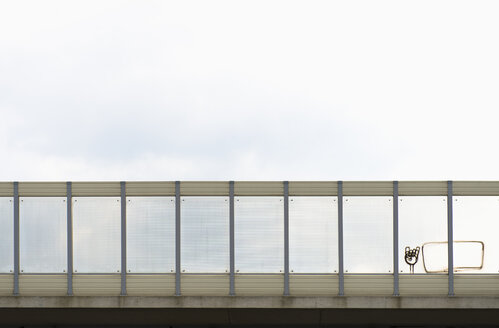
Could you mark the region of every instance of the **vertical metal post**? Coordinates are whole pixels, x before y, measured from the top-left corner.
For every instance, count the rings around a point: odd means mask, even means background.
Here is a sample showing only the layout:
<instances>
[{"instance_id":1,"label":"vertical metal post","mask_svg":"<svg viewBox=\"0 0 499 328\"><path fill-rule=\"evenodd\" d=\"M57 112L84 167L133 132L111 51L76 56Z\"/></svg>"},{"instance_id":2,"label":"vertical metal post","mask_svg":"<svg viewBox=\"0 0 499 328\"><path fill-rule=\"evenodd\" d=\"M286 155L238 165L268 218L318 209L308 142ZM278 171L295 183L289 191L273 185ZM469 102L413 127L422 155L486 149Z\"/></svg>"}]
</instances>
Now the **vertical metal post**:
<instances>
[{"instance_id":1,"label":"vertical metal post","mask_svg":"<svg viewBox=\"0 0 499 328\"><path fill-rule=\"evenodd\" d=\"M338 249L339 271L339 291L338 295L343 297L344 293L344 270L343 247L343 182L339 180L337 184L338 204Z\"/></svg>"},{"instance_id":2,"label":"vertical metal post","mask_svg":"<svg viewBox=\"0 0 499 328\"><path fill-rule=\"evenodd\" d=\"M180 185L180 181L175 181L175 195L176 199L175 214L175 295L180 297L181 293L181 248L180 250L181 244L181 212Z\"/></svg>"},{"instance_id":3,"label":"vertical metal post","mask_svg":"<svg viewBox=\"0 0 499 328\"><path fill-rule=\"evenodd\" d=\"M398 207L399 203L398 202L398 181L393 181L393 268L394 272L393 291L393 296L399 296L399 247L398 242L399 244L399 232L398 234L399 229L398 218L399 214Z\"/></svg>"},{"instance_id":4,"label":"vertical metal post","mask_svg":"<svg viewBox=\"0 0 499 328\"><path fill-rule=\"evenodd\" d=\"M19 243L19 202L19 183L14 181L14 288L13 293L15 296L19 295L19 277L20 266Z\"/></svg>"},{"instance_id":5,"label":"vertical metal post","mask_svg":"<svg viewBox=\"0 0 499 328\"><path fill-rule=\"evenodd\" d=\"M68 296L73 296L73 240L72 217L72 183L67 181L67 201L66 199L67 207L67 292Z\"/></svg>"},{"instance_id":6,"label":"vertical metal post","mask_svg":"<svg viewBox=\"0 0 499 328\"><path fill-rule=\"evenodd\" d=\"M229 295L235 296L235 215L234 204L235 206L234 199L234 181L229 181L229 217L230 239L230 286Z\"/></svg>"},{"instance_id":7,"label":"vertical metal post","mask_svg":"<svg viewBox=\"0 0 499 328\"><path fill-rule=\"evenodd\" d=\"M448 226L448 296L454 296L454 276L453 253L453 186L452 181L447 181L447 208L448 220L447 219Z\"/></svg>"},{"instance_id":8,"label":"vertical metal post","mask_svg":"<svg viewBox=\"0 0 499 328\"><path fill-rule=\"evenodd\" d=\"M126 225L126 182L120 182L121 192L121 296L126 296L127 294L126 274L127 264L126 259L127 261L127 245L126 232L127 234Z\"/></svg>"},{"instance_id":9,"label":"vertical metal post","mask_svg":"<svg viewBox=\"0 0 499 328\"><path fill-rule=\"evenodd\" d=\"M283 184L284 194L284 296L290 296L289 287L289 182L284 180Z\"/></svg>"}]
</instances>

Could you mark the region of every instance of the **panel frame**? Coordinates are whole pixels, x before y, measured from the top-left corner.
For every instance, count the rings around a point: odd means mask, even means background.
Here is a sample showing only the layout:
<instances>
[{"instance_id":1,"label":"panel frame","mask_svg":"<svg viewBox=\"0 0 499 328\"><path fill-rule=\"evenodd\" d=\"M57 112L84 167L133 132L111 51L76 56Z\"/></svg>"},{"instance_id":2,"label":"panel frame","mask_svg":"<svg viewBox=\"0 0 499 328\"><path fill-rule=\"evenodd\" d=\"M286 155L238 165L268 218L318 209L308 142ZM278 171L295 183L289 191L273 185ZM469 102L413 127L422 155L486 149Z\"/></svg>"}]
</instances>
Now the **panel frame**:
<instances>
[{"instance_id":1,"label":"panel frame","mask_svg":"<svg viewBox=\"0 0 499 328\"><path fill-rule=\"evenodd\" d=\"M453 200L453 214L456 209L454 204L462 204L464 199L470 198L471 199L482 199L482 201L488 199L495 202L497 204L499 204L499 197L496 195L474 195L458 196L454 195ZM477 272L461 272L458 270L455 271L454 280L455 280L460 276L486 276L495 275L499 276L497 269L499 269L498 265L499 263L495 263L496 267L493 271ZM454 240L453 243L457 243L465 241L468 242L477 242L482 243L482 265L489 261L483 252L484 243L488 243L485 239L479 238L471 238L474 240L470 240L470 238L463 238L455 237L456 230L453 228L453 236ZM474 224L476 227L477 223L480 227L483 224L487 224L487 222L480 221ZM499 243L493 248L496 253L499 249ZM473 210L476 211L481 210L479 207L473 207ZM485 250L490 250L490 245L486 245ZM459 223L459 221L455 222L453 218L453 227L456 222ZM495 205L497 206L497 211L499 211L499 205ZM463 269L471 269L469 268L460 268ZM491 251L487 251L488 254ZM455 269L459 269L457 266Z\"/></svg>"},{"instance_id":2,"label":"panel frame","mask_svg":"<svg viewBox=\"0 0 499 328\"><path fill-rule=\"evenodd\" d=\"M226 250L227 260L225 268L223 271L189 271L185 266L181 265L181 273L183 277L187 274L203 274L207 275L226 274L230 275L230 235L230 197L224 196L216 195L214 196L181 196L181 204L185 204L187 200L195 198L206 198L218 201L222 201L225 205L227 210L225 218L227 219L226 223L227 223L226 227L228 232L227 236L227 246ZM186 254L181 252L186 248L186 244L182 245L182 241L185 241L185 235L181 239L181 247L180 245L181 253L182 263L186 262L185 260ZM182 227L186 227L185 218L186 208L181 211L182 215L181 219L183 222L181 225L181 235L182 233Z\"/></svg>"},{"instance_id":3,"label":"panel frame","mask_svg":"<svg viewBox=\"0 0 499 328\"><path fill-rule=\"evenodd\" d=\"M281 195L275 196L237 196L235 200L237 204L237 202L242 199L256 198L260 198L264 199L268 198L277 199L282 203L282 219L283 239L281 244L282 248L282 264L281 269L277 272L262 272L254 271L246 272L246 271L239 273L241 269L237 269L237 264L236 267L236 274L253 275L279 274L283 275L283 280L284 278L284 255L285 257L284 250L284 198L282 194ZM284 280L283 281L283 294L284 292ZM235 217L236 223L237 227L237 217ZM238 249L236 244L235 251ZM237 229L235 229L236 234L237 236ZM237 243L237 239L235 237L236 241ZM237 255L236 260L237 262ZM282 181L281 184L282 186ZM237 285L236 288L237 290Z\"/></svg>"},{"instance_id":4,"label":"panel frame","mask_svg":"<svg viewBox=\"0 0 499 328\"><path fill-rule=\"evenodd\" d=\"M55 196L49 195L37 196L33 196L19 196L19 251L19 269L20 275L62 275L60 274L66 275L68 266L68 245L67 243L68 239L68 234L65 239L67 245L64 247L66 264L63 267L63 271L43 272L38 272L28 271L23 268L21 254L21 235L22 223L21 216L22 212L21 205L27 199L31 199L35 198L40 199L63 199L64 205L63 205L66 218L63 220L67 227L63 230L67 235L69 231L68 226L68 206L67 202L68 198L67 196Z\"/></svg>"},{"instance_id":5,"label":"panel frame","mask_svg":"<svg viewBox=\"0 0 499 328\"><path fill-rule=\"evenodd\" d=\"M127 276L134 275L155 275L170 274L175 275L175 215L175 202L176 200L174 196L129 196L127 195L126 199L127 207L135 200L140 199L146 199L150 198L157 199L164 199L165 204L169 203L173 203L173 213L167 213L172 214L173 236L172 240L173 242L173 252L169 255L171 255L173 259L173 263L171 267L165 269L165 271L149 272L143 272L132 270L131 269L129 264L131 263L129 256L132 252L128 249L131 243L130 244L129 232L134 230L128 227L129 223L133 221L133 211L127 208L127 230L126 234L127 246L127 265L126 269L127 273Z\"/></svg>"},{"instance_id":6,"label":"panel frame","mask_svg":"<svg viewBox=\"0 0 499 328\"><path fill-rule=\"evenodd\" d=\"M402 204L407 204L409 200L422 202L429 201L435 202L442 201L446 203L438 210L442 212L437 216L441 226L439 228L446 229L439 232L443 235L436 239L430 239L430 241L436 241L436 243L447 242L449 225L448 224L448 198L441 195L418 195L400 196L399 194L397 203L398 221L398 234L399 247L402 239L400 234L401 227L404 228L404 224L405 220L400 221L400 217L404 218L404 215L401 216L406 210ZM404 255L398 257L399 277L407 274L401 271L401 264L405 264L402 260ZM427 272L424 270L421 272L417 272L412 275L432 275L436 274L439 275L442 273L431 272ZM423 261L422 246L420 252L420 257L418 261L424 267ZM420 241L421 245L428 243L428 239ZM430 205L421 203L421 205L427 207ZM438 230L432 225L431 230ZM407 231L402 231L404 236ZM432 218L433 223L434 222L438 221ZM446 251L446 256L448 256L448 251ZM448 258L446 261L448 266Z\"/></svg>"},{"instance_id":7,"label":"panel frame","mask_svg":"<svg viewBox=\"0 0 499 328\"><path fill-rule=\"evenodd\" d=\"M393 184L392 189L390 196L384 195L374 195L376 196L359 195L344 197L343 201L346 202L353 199L365 199L369 198L373 199L386 200L391 203L390 210L390 224L389 238L392 238L391 242L388 244L393 248ZM351 275L393 275L393 249L392 249L387 256L390 258L388 266L387 272L352 272L351 269L345 271L346 274ZM344 222L342 226L343 230L345 227ZM344 216L344 209L342 209L343 215ZM343 238L343 244L344 242L344 236ZM343 206L345 205L342 201ZM344 220L343 216L342 222Z\"/></svg>"},{"instance_id":8,"label":"panel frame","mask_svg":"<svg viewBox=\"0 0 499 328\"><path fill-rule=\"evenodd\" d=\"M77 196L72 191L72 200L71 206L72 234L72 248L71 252L72 256L73 276L72 282L73 286L73 293L75 288L74 283L74 276L79 275L77 276L82 276L103 275L101 276L110 275L115 275L118 273L114 272L78 272L74 270L74 236L75 232L74 225L74 203L78 200L74 198L83 199L93 198L98 199L112 198L114 199L118 198L121 203L121 199L121 195L117 196L116 195L112 196L108 195L98 195L94 196L90 195ZM119 264L120 270L119 275L121 280L121 204L120 205L120 225L119 232L120 236L119 245L120 253L119 258L120 266ZM72 183L72 190L73 191L74 182ZM120 292L121 290L121 282L120 283Z\"/></svg>"},{"instance_id":9,"label":"panel frame","mask_svg":"<svg viewBox=\"0 0 499 328\"><path fill-rule=\"evenodd\" d=\"M312 271L306 271L298 270L292 265L291 256L293 249L291 249L292 244L293 246L291 235L291 227L293 227L292 223L294 222L291 217L294 217L290 214L290 237L289 246L290 244L290 275L338 275L339 269L337 266L339 260L338 241L338 196L330 196L332 195L324 196L312 196L309 195L305 196L290 196L289 201L289 210L291 214L293 208L292 204L296 204L296 200L299 203L304 200L311 200L318 201L318 200L330 202L334 204L331 209L331 215L323 216L328 221L334 221L335 226L330 226L334 229L334 233L336 238L335 245L336 249L335 250L333 259L336 261L332 270L327 269L324 271L320 271L316 270ZM313 253L313 249L310 249L310 253ZM329 255L330 252L327 249L326 251Z\"/></svg>"}]
</instances>

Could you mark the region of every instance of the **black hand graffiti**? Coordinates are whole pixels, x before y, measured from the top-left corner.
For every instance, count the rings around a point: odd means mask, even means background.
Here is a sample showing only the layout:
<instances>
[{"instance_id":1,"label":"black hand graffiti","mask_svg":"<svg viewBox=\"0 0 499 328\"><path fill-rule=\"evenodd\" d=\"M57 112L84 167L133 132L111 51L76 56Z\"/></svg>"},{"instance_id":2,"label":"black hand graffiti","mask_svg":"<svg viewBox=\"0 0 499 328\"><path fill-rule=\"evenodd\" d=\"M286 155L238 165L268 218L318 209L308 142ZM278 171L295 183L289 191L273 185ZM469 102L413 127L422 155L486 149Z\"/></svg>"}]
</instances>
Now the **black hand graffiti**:
<instances>
[{"instance_id":1,"label":"black hand graffiti","mask_svg":"<svg viewBox=\"0 0 499 328\"><path fill-rule=\"evenodd\" d=\"M406 246L405 249L405 256L404 258L406 263L408 264L410 269L410 273L413 274L414 272L414 267L418 260L419 253L420 251L420 247L418 246L414 249L412 249L408 246Z\"/></svg>"}]
</instances>

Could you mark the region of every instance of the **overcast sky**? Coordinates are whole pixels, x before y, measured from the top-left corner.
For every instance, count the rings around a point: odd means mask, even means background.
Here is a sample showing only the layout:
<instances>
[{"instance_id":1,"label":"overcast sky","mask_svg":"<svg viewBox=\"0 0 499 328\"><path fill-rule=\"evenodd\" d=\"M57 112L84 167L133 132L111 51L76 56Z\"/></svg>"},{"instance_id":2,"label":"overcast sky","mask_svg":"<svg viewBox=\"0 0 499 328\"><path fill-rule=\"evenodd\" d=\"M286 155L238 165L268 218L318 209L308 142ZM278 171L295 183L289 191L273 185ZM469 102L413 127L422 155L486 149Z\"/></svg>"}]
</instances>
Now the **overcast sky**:
<instances>
[{"instance_id":1,"label":"overcast sky","mask_svg":"<svg viewBox=\"0 0 499 328\"><path fill-rule=\"evenodd\" d=\"M476 179L499 180L499 2L493 1L79 1L0 1L0 180L279 180Z\"/></svg>"}]
</instances>

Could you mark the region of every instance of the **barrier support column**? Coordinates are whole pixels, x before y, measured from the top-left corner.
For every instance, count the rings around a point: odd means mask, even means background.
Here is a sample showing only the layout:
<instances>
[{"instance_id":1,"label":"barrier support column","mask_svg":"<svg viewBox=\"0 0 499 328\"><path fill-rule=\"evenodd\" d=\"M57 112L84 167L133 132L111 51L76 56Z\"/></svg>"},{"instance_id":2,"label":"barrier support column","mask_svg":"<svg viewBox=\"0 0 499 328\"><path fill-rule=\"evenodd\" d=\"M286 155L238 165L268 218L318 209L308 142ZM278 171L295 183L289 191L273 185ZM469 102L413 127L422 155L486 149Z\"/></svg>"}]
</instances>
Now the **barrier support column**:
<instances>
[{"instance_id":1,"label":"barrier support column","mask_svg":"<svg viewBox=\"0 0 499 328\"><path fill-rule=\"evenodd\" d=\"M398 220L399 216L398 205L399 205L398 198L398 181L393 181L393 265L394 275L393 280L394 278L393 285L393 296L399 296L399 237L399 227Z\"/></svg>"},{"instance_id":2,"label":"barrier support column","mask_svg":"<svg viewBox=\"0 0 499 328\"><path fill-rule=\"evenodd\" d=\"M447 181L447 210L448 218L447 222L448 226L448 296L454 296L454 276L453 253L453 185L452 181Z\"/></svg>"},{"instance_id":3,"label":"barrier support column","mask_svg":"<svg viewBox=\"0 0 499 328\"><path fill-rule=\"evenodd\" d=\"M229 296L235 296L235 226L234 193L234 181L229 181L229 218L230 240L230 285Z\"/></svg>"},{"instance_id":4,"label":"barrier support column","mask_svg":"<svg viewBox=\"0 0 499 328\"><path fill-rule=\"evenodd\" d=\"M181 210L180 185L180 181L175 181L175 198L176 202L175 211L175 295L180 297L181 293L181 248L180 250L181 244L181 214L180 210Z\"/></svg>"},{"instance_id":5,"label":"barrier support column","mask_svg":"<svg viewBox=\"0 0 499 328\"><path fill-rule=\"evenodd\" d=\"M289 287L289 182L284 180L283 184L284 194L284 296L290 296Z\"/></svg>"},{"instance_id":6,"label":"barrier support column","mask_svg":"<svg viewBox=\"0 0 499 328\"><path fill-rule=\"evenodd\" d=\"M339 291L338 296L344 296L344 269L343 246L343 182L339 180L337 184L338 204L338 248L339 270L339 284L338 289Z\"/></svg>"},{"instance_id":7,"label":"barrier support column","mask_svg":"<svg viewBox=\"0 0 499 328\"><path fill-rule=\"evenodd\" d=\"M126 296L127 294L126 274L127 264L126 262L127 258L127 247L126 232L127 234L126 225L126 182L120 182L121 192L121 250L121 296Z\"/></svg>"},{"instance_id":8,"label":"barrier support column","mask_svg":"<svg viewBox=\"0 0 499 328\"><path fill-rule=\"evenodd\" d=\"M20 244L19 237L19 195L19 183L15 181L13 185L14 189L14 247L14 284L13 295L18 296L19 294L19 281L20 263L19 242Z\"/></svg>"},{"instance_id":9,"label":"barrier support column","mask_svg":"<svg viewBox=\"0 0 499 328\"><path fill-rule=\"evenodd\" d=\"M67 295L72 297L73 293L73 239L72 216L72 182L67 182L67 200L66 198L67 206Z\"/></svg>"}]
</instances>

